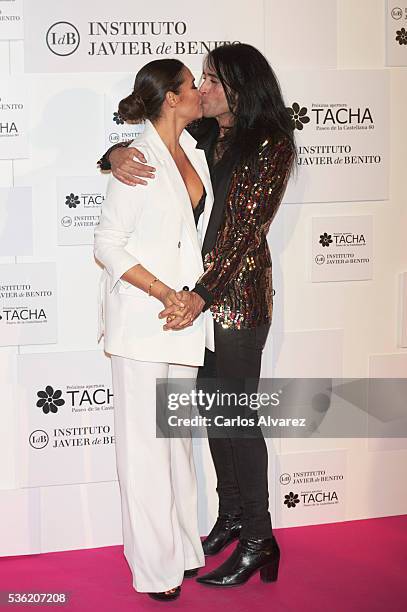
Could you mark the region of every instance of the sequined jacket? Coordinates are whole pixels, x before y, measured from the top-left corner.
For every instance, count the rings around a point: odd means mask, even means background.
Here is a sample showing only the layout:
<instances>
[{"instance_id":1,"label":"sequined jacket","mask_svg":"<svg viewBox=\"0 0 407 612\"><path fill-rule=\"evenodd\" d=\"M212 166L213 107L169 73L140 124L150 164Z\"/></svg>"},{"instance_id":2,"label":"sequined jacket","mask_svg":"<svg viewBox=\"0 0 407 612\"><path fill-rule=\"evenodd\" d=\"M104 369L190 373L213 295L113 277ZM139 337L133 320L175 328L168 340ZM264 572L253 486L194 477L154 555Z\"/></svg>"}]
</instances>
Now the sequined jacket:
<instances>
[{"instance_id":1,"label":"sequined jacket","mask_svg":"<svg viewBox=\"0 0 407 612\"><path fill-rule=\"evenodd\" d=\"M251 170L246 164L234 169L225 201L223 218L216 239L215 245L204 257L204 272L197 282L197 287L202 286L211 296L213 301L210 307L214 319L224 327L234 329L250 328L271 322L273 309L272 286L272 263L267 240L267 233L283 197L292 166L294 154L291 146L287 138L281 137L274 142L270 140L264 142L260 149L256 171Z\"/></svg>"},{"instance_id":2,"label":"sequined jacket","mask_svg":"<svg viewBox=\"0 0 407 612\"><path fill-rule=\"evenodd\" d=\"M215 200L203 247L204 271L193 289L205 299L205 309L209 307L215 320L226 328L237 329L251 328L271 322L273 306L272 291L272 263L267 241L267 233L283 197L293 161L294 154L287 138L282 137L264 142L259 151L256 172L244 165L238 167L225 161L223 183L215 192ZM204 119L191 126L191 133L206 154L210 168L213 168L213 150L220 130L216 119ZM128 146L129 142L116 144L107 151L98 163L102 170L110 170L109 153L118 146Z\"/></svg>"}]
</instances>

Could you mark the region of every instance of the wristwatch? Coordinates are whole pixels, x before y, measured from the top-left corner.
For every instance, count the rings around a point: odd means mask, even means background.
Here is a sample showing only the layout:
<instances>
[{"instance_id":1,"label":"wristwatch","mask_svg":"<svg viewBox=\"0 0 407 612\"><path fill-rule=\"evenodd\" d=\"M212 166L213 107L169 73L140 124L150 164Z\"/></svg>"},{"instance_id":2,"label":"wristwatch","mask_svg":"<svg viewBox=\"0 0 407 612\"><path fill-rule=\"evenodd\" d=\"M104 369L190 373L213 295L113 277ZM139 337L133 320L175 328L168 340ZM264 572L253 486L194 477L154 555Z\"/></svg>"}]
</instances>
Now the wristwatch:
<instances>
[{"instance_id":1,"label":"wristwatch","mask_svg":"<svg viewBox=\"0 0 407 612\"><path fill-rule=\"evenodd\" d=\"M111 169L111 164L109 158L110 153L117 148L122 147L127 147L131 141L124 141L115 144L108 149L104 154L101 159L98 160L97 165L101 171L110 171Z\"/></svg>"}]
</instances>

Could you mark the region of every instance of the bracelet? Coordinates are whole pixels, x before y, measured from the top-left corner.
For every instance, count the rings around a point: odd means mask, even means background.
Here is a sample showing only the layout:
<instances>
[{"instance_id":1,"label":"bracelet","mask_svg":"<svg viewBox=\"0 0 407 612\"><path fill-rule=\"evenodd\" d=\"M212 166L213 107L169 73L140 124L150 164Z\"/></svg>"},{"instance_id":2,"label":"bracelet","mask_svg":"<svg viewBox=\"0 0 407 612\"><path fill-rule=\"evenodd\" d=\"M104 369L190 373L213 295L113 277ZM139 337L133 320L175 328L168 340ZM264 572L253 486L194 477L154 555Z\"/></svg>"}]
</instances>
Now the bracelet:
<instances>
[{"instance_id":1,"label":"bracelet","mask_svg":"<svg viewBox=\"0 0 407 612\"><path fill-rule=\"evenodd\" d=\"M155 277L151 282L148 289L148 295L151 296L151 290L152 286L155 282L159 280L159 279Z\"/></svg>"}]
</instances>

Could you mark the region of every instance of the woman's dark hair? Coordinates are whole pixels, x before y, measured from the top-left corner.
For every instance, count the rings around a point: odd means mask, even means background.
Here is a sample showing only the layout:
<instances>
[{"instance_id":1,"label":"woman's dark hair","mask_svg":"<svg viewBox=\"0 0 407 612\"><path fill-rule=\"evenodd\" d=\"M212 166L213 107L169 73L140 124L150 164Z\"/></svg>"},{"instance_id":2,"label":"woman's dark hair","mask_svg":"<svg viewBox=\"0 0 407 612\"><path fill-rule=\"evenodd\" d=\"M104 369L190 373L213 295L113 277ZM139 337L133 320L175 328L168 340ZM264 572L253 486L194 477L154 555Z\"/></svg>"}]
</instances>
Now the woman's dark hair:
<instances>
[{"instance_id":1,"label":"woman's dark hair","mask_svg":"<svg viewBox=\"0 0 407 612\"><path fill-rule=\"evenodd\" d=\"M138 123L146 119L153 120L157 119L160 115L162 106L167 92L171 91L177 94L184 80L183 71L185 67L183 63L175 59L162 59L149 62L140 69L136 76L133 91L129 96L120 101L118 108L119 114L122 119L134 123Z\"/></svg>"},{"instance_id":2,"label":"woman's dark hair","mask_svg":"<svg viewBox=\"0 0 407 612\"><path fill-rule=\"evenodd\" d=\"M286 135L296 155L294 131L289 114L284 103L278 79L265 57L256 48L247 44L239 43L220 46L209 52L206 58L207 68L216 73L224 89L229 108L235 116L234 126L227 133L225 137L225 146L231 147L240 152L240 159L248 161L254 160L260 146L266 139L276 135Z\"/></svg>"}]
</instances>

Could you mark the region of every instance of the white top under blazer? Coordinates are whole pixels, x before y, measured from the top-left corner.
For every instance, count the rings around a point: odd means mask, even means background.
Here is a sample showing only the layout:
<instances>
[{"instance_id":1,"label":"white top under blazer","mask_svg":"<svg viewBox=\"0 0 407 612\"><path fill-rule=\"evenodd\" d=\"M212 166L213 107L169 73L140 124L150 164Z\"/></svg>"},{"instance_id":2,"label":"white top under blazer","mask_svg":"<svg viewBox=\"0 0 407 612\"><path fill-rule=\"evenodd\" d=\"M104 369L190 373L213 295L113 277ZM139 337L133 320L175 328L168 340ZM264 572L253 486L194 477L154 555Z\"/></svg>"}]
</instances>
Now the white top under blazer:
<instances>
[{"instance_id":1,"label":"white top under blazer","mask_svg":"<svg viewBox=\"0 0 407 612\"><path fill-rule=\"evenodd\" d=\"M191 326L181 331L163 331L164 321L156 316L164 307L160 301L120 278L124 273L137 264L141 264L155 276L172 288L179 291L185 285L192 289L203 270L201 250L213 203L213 194L209 171L204 151L196 148L196 141L185 129L180 136L180 144L204 185L207 194L204 211L196 228L190 198L183 180L169 151L151 122L146 120L144 132L132 143L144 154L148 164L156 167L156 177L145 186L130 187L110 176L99 224L95 230L94 255L104 267L100 283L99 298L99 341L103 334L106 353L144 361L199 365L203 365L205 346L214 351L213 320L209 310L199 316Z\"/></svg>"}]
</instances>

